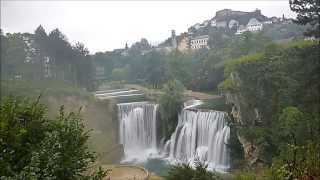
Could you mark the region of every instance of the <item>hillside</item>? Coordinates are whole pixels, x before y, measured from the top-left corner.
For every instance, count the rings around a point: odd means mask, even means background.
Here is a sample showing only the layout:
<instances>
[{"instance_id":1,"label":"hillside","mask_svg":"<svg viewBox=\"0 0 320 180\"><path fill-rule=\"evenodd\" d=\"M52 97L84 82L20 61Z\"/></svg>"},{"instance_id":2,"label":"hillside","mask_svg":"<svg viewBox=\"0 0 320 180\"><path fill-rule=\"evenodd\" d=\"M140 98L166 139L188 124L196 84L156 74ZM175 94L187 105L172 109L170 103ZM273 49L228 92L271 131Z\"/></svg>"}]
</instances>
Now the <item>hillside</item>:
<instances>
[{"instance_id":1,"label":"hillside","mask_svg":"<svg viewBox=\"0 0 320 180\"><path fill-rule=\"evenodd\" d=\"M227 20L232 18L249 20L251 18L268 21L271 19L277 19L272 24L264 24L261 30L252 32L248 31L238 35L235 29L229 29L228 26L224 27L215 27L210 24L208 20L206 26L200 27L198 29L192 28L188 32L175 36L174 30L171 35L174 37L169 38L157 47L145 46L150 48L144 49L137 49L136 44L148 44L146 39L136 43L134 47L129 47L121 53L112 52L98 53L92 56L96 69L99 69L99 77L103 77L104 81L122 81L126 83L135 83L142 84L147 86L151 85L155 88L161 88L163 82L173 77L177 78L179 81L183 82L184 86L191 90L198 91L209 91L216 90L217 85L223 80L223 69L225 62L231 59L259 51L271 43L276 43L287 42L303 38L303 33L306 27L293 24L290 20L279 18L268 18L261 14L260 11L248 12L242 12L227 10L217 12L219 13L212 19ZM190 37L196 37L201 34L208 35L207 48L192 49L190 45ZM177 48L173 47L173 39L177 40Z\"/></svg>"}]
</instances>

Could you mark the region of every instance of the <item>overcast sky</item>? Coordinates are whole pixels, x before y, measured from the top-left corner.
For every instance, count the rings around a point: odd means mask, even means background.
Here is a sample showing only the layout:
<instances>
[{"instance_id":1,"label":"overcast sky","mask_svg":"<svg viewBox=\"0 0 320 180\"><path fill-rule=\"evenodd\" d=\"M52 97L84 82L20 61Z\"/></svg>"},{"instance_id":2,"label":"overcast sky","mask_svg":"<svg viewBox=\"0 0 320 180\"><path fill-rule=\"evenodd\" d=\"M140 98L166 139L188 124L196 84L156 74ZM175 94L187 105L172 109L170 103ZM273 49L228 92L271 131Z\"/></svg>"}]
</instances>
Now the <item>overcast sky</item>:
<instances>
[{"instance_id":1,"label":"overcast sky","mask_svg":"<svg viewBox=\"0 0 320 180\"><path fill-rule=\"evenodd\" d=\"M172 29L176 29L176 34L187 31L188 27L198 22L202 22L207 19L214 17L216 11L227 8L230 9L244 11L254 11L256 8L261 9L262 13L268 17L275 16L281 17L283 13L287 17L295 17L295 14L290 10L288 0L284 1L218 1L118 1L19 1L1 0L1 28L5 33L10 32L33 32L40 23L48 33L56 27L63 32L71 43L79 41L84 43L91 53L110 50L117 48L124 48L126 41L130 45L144 37L146 38L153 44L159 43L169 37Z\"/></svg>"}]
</instances>

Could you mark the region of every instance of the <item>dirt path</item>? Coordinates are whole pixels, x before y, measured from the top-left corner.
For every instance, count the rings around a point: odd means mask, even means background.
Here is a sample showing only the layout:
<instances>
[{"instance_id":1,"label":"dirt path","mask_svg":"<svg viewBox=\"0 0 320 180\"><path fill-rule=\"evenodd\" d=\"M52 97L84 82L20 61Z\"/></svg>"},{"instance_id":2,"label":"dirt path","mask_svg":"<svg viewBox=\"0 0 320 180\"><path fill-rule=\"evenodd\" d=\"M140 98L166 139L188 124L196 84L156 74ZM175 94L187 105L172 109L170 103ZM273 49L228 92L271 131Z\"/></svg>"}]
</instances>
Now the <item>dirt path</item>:
<instances>
[{"instance_id":1,"label":"dirt path","mask_svg":"<svg viewBox=\"0 0 320 180\"><path fill-rule=\"evenodd\" d=\"M112 166L104 165L103 168L112 170L109 175L104 179L107 180L147 180L148 176L148 171L141 167L135 166L119 165L121 166Z\"/></svg>"}]
</instances>

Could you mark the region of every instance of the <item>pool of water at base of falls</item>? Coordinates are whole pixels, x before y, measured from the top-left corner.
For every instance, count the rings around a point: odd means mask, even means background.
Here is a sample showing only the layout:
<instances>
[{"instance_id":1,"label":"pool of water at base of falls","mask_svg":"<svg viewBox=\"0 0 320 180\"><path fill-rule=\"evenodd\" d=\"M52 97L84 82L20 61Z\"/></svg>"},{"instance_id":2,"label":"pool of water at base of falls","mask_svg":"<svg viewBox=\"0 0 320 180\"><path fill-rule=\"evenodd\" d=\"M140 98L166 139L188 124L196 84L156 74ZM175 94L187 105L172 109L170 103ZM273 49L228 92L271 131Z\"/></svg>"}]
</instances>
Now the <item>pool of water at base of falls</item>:
<instances>
[{"instance_id":1,"label":"pool of water at base of falls","mask_svg":"<svg viewBox=\"0 0 320 180\"><path fill-rule=\"evenodd\" d=\"M124 158L120 163L120 164L127 165L136 165L141 166L145 168L149 171L159 176L166 176L169 170L171 165L178 165L184 163L186 163L176 159L168 157L169 156L164 155L157 150L155 149L148 149L150 150L146 150L134 153L130 153L130 154L129 158ZM223 174L227 173L229 169L229 167L217 166L215 164L206 162L201 162L208 166L206 170L213 171ZM189 165L193 167L195 166L194 162L190 162Z\"/></svg>"},{"instance_id":2,"label":"pool of water at base of falls","mask_svg":"<svg viewBox=\"0 0 320 180\"><path fill-rule=\"evenodd\" d=\"M160 153L153 150L148 150L150 151L146 151L143 153L152 153L150 154L144 154L143 158L135 159L131 159L128 161L129 159L124 159L121 163L121 164L130 165L136 165L141 166L145 168L149 171L156 174L157 175L162 177L167 175L171 165L176 165L184 163L185 162L180 162L175 159L172 159L163 155ZM224 174L228 172L229 167L220 167L220 168L211 163L208 163L204 162L205 165L208 165L207 170L217 172L221 174ZM194 163L190 163L190 166L194 167L195 165Z\"/></svg>"},{"instance_id":3,"label":"pool of water at base of falls","mask_svg":"<svg viewBox=\"0 0 320 180\"><path fill-rule=\"evenodd\" d=\"M141 161L136 161L130 162L126 161L122 161L121 164L130 165L136 165L141 166L148 170L150 172L154 173L159 176L163 176L167 175L168 172L170 167L170 163L165 159L160 157L153 157L143 162Z\"/></svg>"}]
</instances>

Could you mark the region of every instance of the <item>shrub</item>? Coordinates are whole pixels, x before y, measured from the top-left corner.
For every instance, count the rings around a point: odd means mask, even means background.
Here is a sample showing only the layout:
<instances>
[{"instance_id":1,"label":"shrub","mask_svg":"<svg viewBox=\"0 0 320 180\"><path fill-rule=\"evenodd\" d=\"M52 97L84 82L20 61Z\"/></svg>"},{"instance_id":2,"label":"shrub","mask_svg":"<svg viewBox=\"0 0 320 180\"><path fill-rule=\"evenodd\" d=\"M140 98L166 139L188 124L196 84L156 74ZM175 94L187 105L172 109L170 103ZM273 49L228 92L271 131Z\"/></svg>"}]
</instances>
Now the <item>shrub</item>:
<instances>
[{"instance_id":1,"label":"shrub","mask_svg":"<svg viewBox=\"0 0 320 180\"><path fill-rule=\"evenodd\" d=\"M183 164L175 166L172 166L169 170L168 174L165 178L168 180L217 180L222 179L215 173L207 170L207 165L204 164L200 162L196 162L195 164L195 168L193 168L189 165L187 164Z\"/></svg>"},{"instance_id":2,"label":"shrub","mask_svg":"<svg viewBox=\"0 0 320 180\"><path fill-rule=\"evenodd\" d=\"M88 175L89 167L94 164L95 158L94 153L90 152L87 145L87 141L89 136L82 123L79 113L75 113L65 114L63 106L61 107L59 116L53 120L49 120L46 116L46 108L39 101L31 102L31 100L14 97L8 97L1 102L0 113L0 169L1 179L67 179L102 179L107 173L101 170Z\"/></svg>"},{"instance_id":3,"label":"shrub","mask_svg":"<svg viewBox=\"0 0 320 180\"><path fill-rule=\"evenodd\" d=\"M310 142L304 146L288 145L282 148L280 156L275 158L271 167L273 179L318 179L320 176L320 144L315 142Z\"/></svg>"},{"instance_id":4,"label":"shrub","mask_svg":"<svg viewBox=\"0 0 320 180\"><path fill-rule=\"evenodd\" d=\"M227 78L227 79L223 81L220 83L219 83L218 87L219 91L224 92L232 92L234 93L238 91L238 88L236 84L231 78Z\"/></svg>"},{"instance_id":5,"label":"shrub","mask_svg":"<svg viewBox=\"0 0 320 180\"><path fill-rule=\"evenodd\" d=\"M182 83L177 80L172 80L165 84L163 89L164 93L159 99L159 110L162 121L163 121L162 126L163 134L167 137L172 134L177 124L178 119L178 115L183 105L183 97L184 87Z\"/></svg>"}]
</instances>

